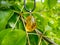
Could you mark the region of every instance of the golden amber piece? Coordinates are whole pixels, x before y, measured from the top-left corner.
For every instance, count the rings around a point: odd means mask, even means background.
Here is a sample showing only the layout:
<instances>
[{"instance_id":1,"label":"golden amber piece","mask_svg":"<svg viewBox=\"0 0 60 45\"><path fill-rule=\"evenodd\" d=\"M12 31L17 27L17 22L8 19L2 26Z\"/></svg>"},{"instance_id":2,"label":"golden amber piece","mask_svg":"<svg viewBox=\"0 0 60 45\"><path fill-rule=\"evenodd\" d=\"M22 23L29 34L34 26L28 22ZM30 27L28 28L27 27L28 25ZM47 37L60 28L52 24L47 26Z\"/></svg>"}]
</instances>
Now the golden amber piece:
<instances>
[{"instance_id":1,"label":"golden amber piece","mask_svg":"<svg viewBox=\"0 0 60 45\"><path fill-rule=\"evenodd\" d=\"M36 22L33 16L31 16L31 15L27 17L26 20L26 30L27 32L31 32L35 30L36 26Z\"/></svg>"}]
</instances>

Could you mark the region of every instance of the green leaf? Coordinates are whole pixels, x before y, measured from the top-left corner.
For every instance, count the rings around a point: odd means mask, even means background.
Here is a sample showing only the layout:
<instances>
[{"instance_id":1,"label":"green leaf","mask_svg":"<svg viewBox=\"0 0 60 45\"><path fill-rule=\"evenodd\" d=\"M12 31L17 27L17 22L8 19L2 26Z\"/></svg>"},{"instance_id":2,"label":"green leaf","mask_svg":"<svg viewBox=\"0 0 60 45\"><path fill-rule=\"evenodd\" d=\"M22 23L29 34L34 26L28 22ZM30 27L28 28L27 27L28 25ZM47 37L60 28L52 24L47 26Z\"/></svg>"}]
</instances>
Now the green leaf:
<instances>
[{"instance_id":1,"label":"green leaf","mask_svg":"<svg viewBox=\"0 0 60 45\"><path fill-rule=\"evenodd\" d=\"M6 35L12 30L10 29L7 29L0 31L0 45L1 45L1 42Z\"/></svg>"},{"instance_id":2,"label":"green leaf","mask_svg":"<svg viewBox=\"0 0 60 45\"><path fill-rule=\"evenodd\" d=\"M6 25L8 21L12 16L13 15L13 11L12 10L8 10L2 11L0 9L0 30L3 29L5 29Z\"/></svg>"},{"instance_id":3,"label":"green leaf","mask_svg":"<svg viewBox=\"0 0 60 45\"><path fill-rule=\"evenodd\" d=\"M52 0L54 1L50 0L45 0L45 3L48 8L52 8L57 4L57 0Z\"/></svg>"},{"instance_id":4,"label":"green leaf","mask_svg":"<svg viewBox=\"0 0 60 45\"><path fill-rule=\"evenodd\" d=\"M17 29L10 31L4 38L2 41L1 45L26 45L26 33L22 30Z\"/></svg>"},{"instance_id":5,"label":"green leaf","mask_svg":"<svg viewBox=\"0 0 60 45\"><path fill-rule=\"evenodd\" d=\"M14 26L16 21L18 17L18 14L14 13L12 17L10 18L8 22L7 27L8 29L10 27L13 28L13 26ZM15 27L16 29L17 27L18 22ZM8 26L9 26L9 27L8 27Z\"/></svg>"},{"instance_id":6,"label":"green leaf","mask_svg":"<svg viewBox=\"0 0 60 45\"><path fill-rule=\"evenodd\" d=\"M44 6L41 2L36 2L36 7L34 11L37 12L39 12L43 10Z\"/></svg>"},{"instance_id":7,"label":"green leaf","mask_svg":"<svg viewBox=\"0 0 60 45\"><path fill-rule=\"evenodd\" d=\"M42 40L41 43L43 45L48 45L48 43L44 40Z\"/></svg>"},{"instance_id":8,"label":"green leaf","mask_svg":"<svg viewBox=\"0 0 60 45\"><path fill-rule=\"evenodd\" d=\"M22 20L20 20L19 23L19 29L21 30L25 30Z\"/></svg>"},{"instance_id":9,"label":"green leaf","mask_svg":"<svg viewBox=\"0 0 60 45\"><path fill-rule=\"evenodd\" d=\"M28 10L32 10L34 7L34 5L32 1L28 1L26 5L26 7Z\"/></svg>"},{"instance_id":10,"label":"green leaf","mask_svg":"<svg viewBox=\"0 0 60 45\"><path fill-rule=\"evenodd\" d=\"M10 8L11 5L13 5L6 1L0 1L0 8L3 9L1 8L6 9Z\"/></svg>"},{"instance_id":11,"label":"green leaf","mask_svg":"<svg viewBox=\"0 0 60 45\"><path fill-rule=\"evenodd\" d=\"M38 45L38 36L36 35L29 35L30 44L33 45Z\"/></svg>"},{"instance_id":12,"label":"green leaf","mask_svg":"<svg viewBox=\"0 0 60 45\"><path fill-rule=\"evenodd\" d=\"M39 13L35 13L35 14L32 15L34 16L36 20L37 28L41 30L42 31L44 31L45 26L47 23L46 17L45 19L42 14L41 16ZM43 22L44 22L44 23L43 24Z\"/></svg>"}]
</instances>

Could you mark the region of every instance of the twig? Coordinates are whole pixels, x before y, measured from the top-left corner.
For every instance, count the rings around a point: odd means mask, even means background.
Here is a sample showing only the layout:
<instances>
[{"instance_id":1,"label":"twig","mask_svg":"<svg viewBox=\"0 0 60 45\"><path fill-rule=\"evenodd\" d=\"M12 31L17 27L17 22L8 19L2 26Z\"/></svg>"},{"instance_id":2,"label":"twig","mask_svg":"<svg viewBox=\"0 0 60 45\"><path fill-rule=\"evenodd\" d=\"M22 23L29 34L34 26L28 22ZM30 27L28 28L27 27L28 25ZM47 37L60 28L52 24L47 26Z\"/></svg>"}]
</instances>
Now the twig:
<instances>
[{"instance_id":1,"label":"twig","mask_svg":"<svg viewBox=\"0 0 60 45\"><path fill-rule=\"evenodd\" d=\"M27 33L30 35L38 35L35 33Z\"/></svg>"},{"instance_id":2,"label":"twig","mask_svg":"<svg viewBox=\"0 0 60 45\"><path fill-rule=\"evenodd\" d=\"M35 29L35 30L37 34L38 35L42 35L42 38L48 42L53 45L58 45L51 40L43 35L39 30ZM25 28L25 21L20 13L20 17L24 25ZM28 44L30 45L29 37L28 34L27 30L26 32L28 40ZM26 27L25 29L26 30Z\"/></svg>"},{"instance_id":3,"label":"twig","mask_svg":"<svg viewBox=\"0 0 60 45\"><path fill-rule=\"evenodd\" d=\"M25 29L26 31L25 22L25 21L22 16L22 12L20 15L20 17L23 23ZM28 41L28 44L30 45L30 42L27 30L26 32L27 37Z\"/></svg>"},{"instance_id":4,"label":"twig","mask_svg":"<svg viewBox=\"0 0 60 45\"><path fill-rule=\"evenodd\" d=\"M42 35L42 38L48 42L53 45L59 45L57 44L48 38L43 35L39 30L35 29L35 30L37 33L37 35ZM29 40L27 30L26 32L27 36L29 45L30 45L30 41ZM21 18L23 22L25 28L25 21L22 16ZM26 28L25 29L26 31Z\"/></svg>"},{"instance_id":5,"label":"twig","mask_svg":"<svg viewBox=\"0 0 60 45\"><path fill-rule=\"evenodd\" d=\"M38 45L41 45L42 37L41 35Z\"/></svg>"},{"instance_id":6,"label":"twig","mask_svg":"<svg viewBox=\"0 0 60 45\"><path fill-rule=\"evenodd\" d=\"M16 21L13 27L12 26L12 31L14 29L19 19L19 16L18 16Z\"/></svg>"},{"instance_id":7,"label":"twig","mask_svg":"<svg viewBox=\"0 0 60 45\"><path fill-rule=\"evenodd\" d=\"M48 38L43 35L39 30L35 29L35 31L39 34L37 35L42 35L42 38L48 42L53 45L59 45L57 44Z\"/></svg>"},{"instance_id":8,"label":"twig","mask_svg":"<svg viewBox=\"0 0 60 45\"><path fill-rule=\"evenodd\" d=\"M12 31L14 29L20 17L21 16L18 16L16 21L13 27L12 26ZM22 11L24 7L24 5L21 10L21 13ZM19 13L17 12L13 10L14 12Z\"/></svg>"},{"instance_id":9,"label":"twig","mask_svg":"<svg viewBox=\"0 0 60 45\"><path fill-rule=\"evenodd\" d=\"M42 38L48 42L53 45L59 45L57 44L48 38L43 35L39 30L35 29L35 30L37 33L37 35L42 35ZM30 41L29 40L27 30L26 32L27 36L29 45L30 45ZM21 18L23 22L25 28L25 21L22 16ZM25 29L26 31L26 28Z\"/></svg>"}]
</instances>

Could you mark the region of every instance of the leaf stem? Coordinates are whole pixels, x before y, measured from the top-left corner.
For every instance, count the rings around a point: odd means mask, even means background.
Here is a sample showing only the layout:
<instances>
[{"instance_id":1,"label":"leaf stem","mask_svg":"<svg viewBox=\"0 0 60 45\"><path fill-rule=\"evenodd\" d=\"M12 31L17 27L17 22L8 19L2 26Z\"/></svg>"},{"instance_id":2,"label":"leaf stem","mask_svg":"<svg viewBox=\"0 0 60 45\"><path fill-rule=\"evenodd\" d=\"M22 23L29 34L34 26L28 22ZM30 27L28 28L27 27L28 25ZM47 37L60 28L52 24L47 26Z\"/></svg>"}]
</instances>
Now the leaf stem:
<instances>
[{"instance_id":1,"label":"leaf stem","mask_svg":"<svg viewBox=\"0 0 60 45\"><path fill-rule=\"evenodd\" d=\"M30 41L29 38L27 30L26 32L25 21L22 16L22 12L20 15L20 17L23 23L26 33L28 41L28 45L30 45Z\"/></svg>"},{"instance_id":2,"label":"leaf stem","mask_svg":"<svg viewBox=\"0 0 60 45\"><path fill-rule=\"evenodd\" d=\"M13 27L12 26L12 31L14 29L19 19L19 16L18 16L16 21Z\"/></svg>"},{"instance_id":3,"label":"leaf stem","mask_svg":"<svg viewBox=\"0 0 60 45\"><path fill-rule=\"evenodd\" d=\"M27 33L30 35L38 35L35 33Z\"/></svg>"}]
</instances>

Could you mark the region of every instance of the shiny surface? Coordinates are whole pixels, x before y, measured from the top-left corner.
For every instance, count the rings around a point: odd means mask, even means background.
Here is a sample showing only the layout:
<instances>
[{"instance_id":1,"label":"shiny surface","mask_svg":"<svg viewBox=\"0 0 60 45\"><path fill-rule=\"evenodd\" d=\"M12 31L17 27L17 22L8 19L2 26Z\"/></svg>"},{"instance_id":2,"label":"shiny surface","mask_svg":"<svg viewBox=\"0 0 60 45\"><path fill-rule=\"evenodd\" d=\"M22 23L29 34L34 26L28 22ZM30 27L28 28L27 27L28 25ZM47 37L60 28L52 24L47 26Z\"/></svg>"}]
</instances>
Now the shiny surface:
<instances>
[{"instance_id":1,"label":"shiny surface","mask_svg":"<svg viewBox=\"0 0 60 45\"><path fill-rule=\"evenodd\" d=\"M26 28L27 32L31 32L35 30L36 26L36 23L34 17L30 15L30 17L29 15L26 19Z\"/></svg>"}]
</instances>

